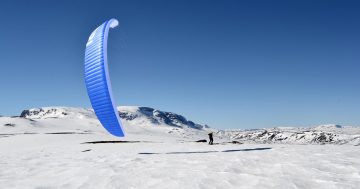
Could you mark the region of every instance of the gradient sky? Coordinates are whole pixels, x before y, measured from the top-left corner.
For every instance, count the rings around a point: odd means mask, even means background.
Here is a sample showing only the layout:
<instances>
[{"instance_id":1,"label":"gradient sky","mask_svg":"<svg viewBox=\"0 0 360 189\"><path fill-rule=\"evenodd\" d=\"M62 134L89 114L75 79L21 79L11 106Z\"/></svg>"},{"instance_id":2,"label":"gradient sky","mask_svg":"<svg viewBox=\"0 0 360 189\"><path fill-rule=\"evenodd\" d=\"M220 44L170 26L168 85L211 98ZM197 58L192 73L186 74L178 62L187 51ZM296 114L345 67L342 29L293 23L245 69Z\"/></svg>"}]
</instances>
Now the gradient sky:
<instances>
[{"instance_id":1,"label":"gradient sky","mask_svg":"<svg viewBox=\"0 0 360 189\"><path fill-rule=\"evenodd\" d=\"M0 79L1 88L0 99L0 115L19 115L23 109L35 107L60 106L90 107L83 78L83 64L85 44L92 30L109 18L118 18L121 27L111 30L109 37L109 63L114 95L117 105L141 105L178 113L196 122L204 123L216 128L255 128L281 126L309 126L330 123L349 125L360 125L360 2L339 0L302 1L249 1L149 1L19 1L0 1L0 55L1 60Z\"/></svg>"}]
</instances>

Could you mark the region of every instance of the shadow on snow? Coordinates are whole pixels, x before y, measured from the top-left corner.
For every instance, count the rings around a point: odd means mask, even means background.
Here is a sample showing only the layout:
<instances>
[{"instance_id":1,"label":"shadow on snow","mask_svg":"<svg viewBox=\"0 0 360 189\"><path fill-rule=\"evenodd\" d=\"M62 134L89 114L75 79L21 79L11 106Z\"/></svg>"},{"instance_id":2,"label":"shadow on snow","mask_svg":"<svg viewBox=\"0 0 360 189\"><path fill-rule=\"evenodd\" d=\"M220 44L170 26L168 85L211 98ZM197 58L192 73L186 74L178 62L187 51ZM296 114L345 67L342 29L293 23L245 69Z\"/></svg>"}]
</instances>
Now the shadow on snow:
<instances>
[{"instance_id":1,"label":"shadow on snow","mask_svg":"<svg viewBox=\"0 0 360 189\"><path fill-rule=\"evenodd\" d=\"M85 142L80 144L95 144L110 143L154 143L156 142L144 141L94 141L90 142Z\"/></svg>"},{"instance_id":2,"label":"shadow on snow","mask_svg":"<svg viewBox=\"0 0 360 189\"><path fill-rule=\"evenodd\" d=\"M256 151L269 150L273 148L259 148L243 149L226 150L220 151L197 151L181 152L175 152L159 153L153 153L149 152L137 153L143 155L147 155L164 154L195 154L210 153L214 153L225 152L223 153L232 152L241 152L252 151Z\"/></svg>"}]
</instances>

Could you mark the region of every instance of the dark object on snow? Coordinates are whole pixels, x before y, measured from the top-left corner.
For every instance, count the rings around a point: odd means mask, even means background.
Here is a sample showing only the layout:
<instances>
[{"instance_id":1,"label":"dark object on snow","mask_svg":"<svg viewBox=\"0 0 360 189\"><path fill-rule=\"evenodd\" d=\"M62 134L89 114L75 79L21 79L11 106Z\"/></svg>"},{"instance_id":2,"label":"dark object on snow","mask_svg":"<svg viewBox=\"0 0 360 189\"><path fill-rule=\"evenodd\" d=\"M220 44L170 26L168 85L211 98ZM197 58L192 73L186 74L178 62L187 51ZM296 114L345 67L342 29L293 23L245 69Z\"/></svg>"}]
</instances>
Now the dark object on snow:
<instances>
[{"instance_id":1,"label":"dark object on snow","mask_svg":"<svg viewBox=\"0 0 360 189\"><path fill-rule=\"evenodd\" d=\"M90 149L86 149L88 150L84 150L81 152L87 152L92 150Z\"/></svg>"},{"instance_id":2,"label":"dark object on snow","mask_svg":"<svg viewBox=\"0 0 360 189\"><path fill-rule=\"evenodd\" d=\"M209 145L213 145L213 133L212 132L208 134L209 136Z\"/></svg>"},{"instance_id":3,"label":"dark object on snow","mask_svg":"<svg viewBox=\"0 0 360 189\"><path fill-rule=\"evenodd\" d=\"M15 125L16 124L8 123L3 125L9 127L14 127Z\"/></svg>"},{"instance_id":4,"label":"dark object on snow","mask_svg":"<svg viewBox=\"0 0 360 189\"><path fill-rule=\"evenodd\" d=\"M197 142L202 142L206 143L208 141L205 139L200 140L194 141Z\"/></svg>"},{"instance_id":5,"label":"dark object on snow","mask_svg":"<svg viewBox=\"0 0 360 189\"><path fill-rule=\"evenodd\" d=\"M244 144L241 142L237 141L233 141L230 143L235 144Z\"/></svg>"}]
</instances>

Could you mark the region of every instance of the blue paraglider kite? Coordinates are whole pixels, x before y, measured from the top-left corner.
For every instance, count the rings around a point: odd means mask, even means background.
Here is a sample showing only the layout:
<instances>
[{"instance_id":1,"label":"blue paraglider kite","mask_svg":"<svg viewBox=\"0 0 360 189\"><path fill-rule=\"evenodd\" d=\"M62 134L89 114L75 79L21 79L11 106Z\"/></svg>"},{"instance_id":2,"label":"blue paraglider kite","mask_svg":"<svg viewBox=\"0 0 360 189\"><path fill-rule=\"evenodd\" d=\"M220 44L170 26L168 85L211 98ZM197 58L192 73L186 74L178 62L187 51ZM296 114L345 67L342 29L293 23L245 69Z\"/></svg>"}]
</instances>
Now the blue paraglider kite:
<instances>
[{"instance_id":1,"label":"blue paraglider kite","mask_svg":"<svg viewBox=\"0 0 360 189\"><path fill-rule=\"evenodd\" d=\"M107 55L107 44L109 28L113 28L118 25L118 21L115 19L110 19L102 24L92 32L90 36L86 45L85 58L85 81L89 98L90 98L91 103L97 117L105 129L111 134L119 137L123 137L124 133L117 109L113 100L112 91L108 68Z\"/></svg>"}]
</instances>

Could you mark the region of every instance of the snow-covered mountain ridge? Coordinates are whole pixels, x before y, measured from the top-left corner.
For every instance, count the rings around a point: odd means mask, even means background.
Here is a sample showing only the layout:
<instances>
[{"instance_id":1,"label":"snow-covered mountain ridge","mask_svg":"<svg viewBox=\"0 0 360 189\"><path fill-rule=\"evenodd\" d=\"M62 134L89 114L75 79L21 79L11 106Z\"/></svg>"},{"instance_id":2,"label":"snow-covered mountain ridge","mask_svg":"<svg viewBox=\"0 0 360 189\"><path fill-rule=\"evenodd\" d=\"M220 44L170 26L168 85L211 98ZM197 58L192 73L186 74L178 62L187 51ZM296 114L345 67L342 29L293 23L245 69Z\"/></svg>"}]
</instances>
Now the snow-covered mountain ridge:
<instances>
[{"instance_id":1,"label":"snow-covered mountain ridge","mask_svg":"<svg viewBox=\"0 0 360 189\"><path fill-rule=\"evenodd\" d=\"M206 125L196 123L187 119L183 116L175 113L163 111L148 107L128 106L119 106L118 108L120 117L128 135L141 134L146 136L155 134L168 137L176 136L182 138L195 140L202 139L207 139L207 132L214 132L215 140L220 141L239 141L245 143L277 143L300 144L347 144L360 145L360 127L355 127L335 125L322 125L314 127L304 128L283 127L243 130L221 130L210 128ZM92 109L65 107L45 107L43 108L35 108L22 111L21 116L9 117L0 117L0 134L4 136L5 134L18 133L70 132L99 132L105 134L107 133L101 126Z\"/></svg>"},{"instance_id":2,"label":"snow-covered mountain ridge","mask_svg":"<svg viewBox=\"0 0 360 189\"><path fill-rule=\"evenodd\" d=\"M192 121L188 120L183 116L175 113L163 111L148 107L128 106L119 106L118 109L120 118L124 121L129 122L137 122L138 125L147 126L157 126L161 125L164 126L168 126L180 128L188 128L199 129L210 128L206 125L203 125L195 123ZM88 109L79 108L59 107L47 107L43 108L35 108L27 110L22 111L20 117L30 119L37 119L60 118L85 118L83 117L91 118L95 118L94 110Z\"/></svg>"},{"instance_id":3,"label":"snow-covered mountain ridge","mask_svg":"<svg viewBox=\"0 0 360 189\"><path fill-rule=\"evenodd\" d=\"M328 125L323 125L312 127L305 128L303 127L280 127L259 129L243 130L219 130L216 134L220 137L229 138L233 140L256 143L273 143L306 144L347 144L360 145L360 127L343 126L332 124Z\"/></svg>"},{"instance_id":4,"label":"snow-covered mountain ridge","mask_svg":"<svg viewBox=\"0 0 360 189\"><path fill-rule=\"evenodd\" d=\"M35 108L23 110L20 116L4 117L0 117L0 137L32 133L38 134L55 133L98 134L111 137L101 125L92 109L68 107L44 107L42 108ZM150 140L155 140L167 138L173 140L178 140L189 139L193 140L198 139L203 139L207 137L207 133L211 130L208 126L196 123L187 119L183 116L172 112L162 111L147 107L129 106L119 106L118 109L121 120L126 133L126 140L134 138L147 138Z\"/></svg>"}]
</instances>

